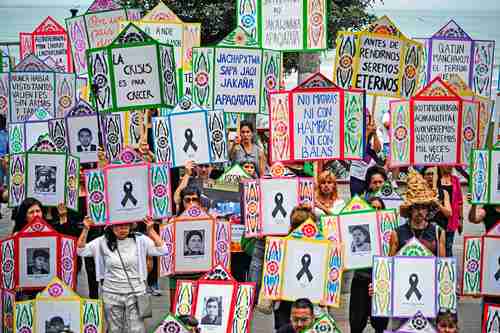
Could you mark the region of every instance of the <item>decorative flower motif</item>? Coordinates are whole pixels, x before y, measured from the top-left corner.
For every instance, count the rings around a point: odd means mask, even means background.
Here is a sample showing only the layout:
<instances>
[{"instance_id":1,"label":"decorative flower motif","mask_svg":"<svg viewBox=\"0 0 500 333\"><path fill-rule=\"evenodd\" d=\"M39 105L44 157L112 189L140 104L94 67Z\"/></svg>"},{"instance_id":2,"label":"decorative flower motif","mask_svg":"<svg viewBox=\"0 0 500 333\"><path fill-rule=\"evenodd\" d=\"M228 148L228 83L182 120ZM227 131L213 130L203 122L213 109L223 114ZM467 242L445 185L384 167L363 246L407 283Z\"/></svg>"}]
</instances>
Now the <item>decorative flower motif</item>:
<instances>
[{"instance_id":1,"label":"decorative flower motif","mask_svg":"<svg viewBox=\"0 0 500 333\"><path fill-rule=\"evenodd\" d=\"M187 111L185 110L189 110L191 108L192 104L191 100L187 99L185 99L181 101L180 105L179 105L181 109Z\"/></svg>"},{"instance_id":2,"label":"decorative flower motif","mask_svg":"<svg viewBox=\"0 0 500 333\"><path fill-rule=\"evenodd\" d=\"M409 79L410 79L414 78L417 72L415 66L412 65L408 65L405 69L405 76Z\"/></svg>"},{"instance_id":3,"label":"decorative flower motif","mask_svg":"<svg viewBox=\"0 0 500 333\"><path fill-rule=\"evenodd\" d=\"M387 281L383 280L378 280L380 281L376 281L376 289L384 292L389 290L389 283Z\"/></svg>"},{"instance_id":4,"label":"decorative flower motif","mask_svg":"<svg viewBox=\"0 0 500 333\"><path fill-rule=\"evenodd\" d=\"M84 333L97 333L98 331L95 325L91 324L87 325L84 329Z\"/></svg>"},{"instance_id":5,"label":"decorative flower motif","mask_svg":"<svg viewBox=\"0 0 500 333\"><path fill-rule=\"evenodd\" d=\"M67 258L62 259L62 266L65 271L71 271L73 268L73 262L70 258L66 257Z\"/></svg>"},{"instance_id":6,"label":"decorative flower motif","mask_svg":"<svg viewBox=\"0 0 500 333\"><path fill-rule=\"evenodd\" d=\"M244 28L250 28L254 26L255 24L255 18L251 15L243 15L241 18L241 23Z\"/></svg>"},{"instance_id":7,"label":"decorative flower motif","mask_svg":"<svg viewBox=\"0 0 500 333\"><path fill-rule=\"evenodd\" d=\"M209 76L207 72L203 71L199 72L198 72L195 78L195 82L199 87L203 87L207 85L209 80Z\"/></svg>"},{"instance_id":8,"label":"decorative flower motif","mask_svg":"<svg viewBox=\"0 0 500 333\"><path fill-rule=\"evenodd\" d=\"M271 261L267 263L266 271L271 275L277 275L279 270L279 266L277 262L275 261Z\"/></svg>"},{"instance_id":9,"label":"decorative flower motif","mask_svg":"<svg viewBox=\"0 0 500 333\"><path fill-rule=\"evenodd\" d=\"M33 224L32 223L31 229L35 232L39 232L43 231L44 227L45 226L41 223L37 222Z\"/></svg>"},{"instance_id":10,"label":"decorative flower motif","mask_svg":"<svg viewBox=\"0 0 500 333\"><path fill-rule=\"evenodd\" d=\"M323 24L323 15L319 12L317 12L310 17L310 21L311 25L315 26L319 26L319 25Z\"/></svg>"},{"instance_id":11,"label":"decorative flower motif","mask_svg":"<svg viewBox=\"0 0 500 333\"><path fill-rule=\"evenodd\" d=\"M315 226L311 224L308 224L304 226L302 230L304 235L304 236L309 237L313 237L317 232L317 230Z\"/></svg>"},{"instance_id":12,"label":"decorative flower motif","mask_svg":"<svg viewBox=\"0 0 500 333\"><path fill-rule=\"evenodd\" d=\"M54 297L58 297L62 295L63 291L63 290L62 286L58 283L54 283L48 288L48 292L50 296Z\"/></svg>"},{"instance_id":13,"label":"decorative flower motif","mask_svg":"<svg viewBox=\"0 0 500 333\"><path fill-rule=\"evenodd\" d=\"M283 121L278 121L275 125L274 127L273 134L281 137L286 135L288 131L288 125Z\"/></svg>"},{"instance_id":14,"label":"decorative flower motif","mask_svg":"<svg viewBox=\"0 0 500 333\"><path fill-rule=\"evenodd\" d=\"M72 190L76 189L76 177L73 175L68 177L68 187L71 191Z\"/></svg>"},{"instance_id":15,"label":"decorative flower motif","mask_svg":"<svg viewBox=\"0 0 500 333\"><path fill-rule=\"evenodd\" d=\"M453 285L452 283L448 281L445 281L441 283L440 290L441 294L446 295L452 293L453 289Z\"/></svg>"},{"instance_id":16,"label":"decorative flower motif","mask_svg":"<svg viewBox=\"0 0 500 333\"><path fill-rule=\"evenodd\" d=\"M464 139L467 141L471 141L473 140L475 136L475 132L474 132L473 128L472 128L468 126L464 130Z\"/></svg>"},{"instance_id":17,"label":"decorative flower motif","mask_svg":"<svg viewBox=\"0 0 500 333\"><path fill-rule=\"evenodd\" d=\"M476 65L476 72L478 75L479 76L483 76L487 74L488 72L488 66L484 64L480 64Z\"/></svg>"},{"instance_id":18,"label":"decorative flower motif","mask_svg":"<svg viewBox=\"0 0 500 333\"><path fill-rule=\"evenodd\" d=\"M97 204L103 201L104 200L104 196L102 192L96 191L92 191L94 192L90 193L90 200L93 204Z\"/></svg>"},{"instance_id":19,"label":"decorative flower motif","mask_svg":"<svg viewBox=\"0 0 500 333\"><path fill-rule=\"evenodd\" d=\"M160 197L160 198L165 196L167 191L165 185L161 184L157 184L153 189L153 192L156 197Z\"/></svg>"},{"instance_id":20,"label":"decorative flower motif","mask_svg":"<svg viewBox=\"0 0 500 333\"><path fill-rule=\"evenodd\" d=\"M59 105L63 108L67 108L71 106L71 98L68 96L61 96L59 100Z\"/></svg>"},{"instance_id":21,"label":"decorative flower motif","mask_svg":"<svg viewBox=\"0 0 500 333\"><path fill-rule=\"evenodd\" d=\"M271 90L273 90L276 86L276 80L274 76L275 75L268 75L265 80L265 85L266 89Z\"/></svg>"},{"instance_id":22,"label":"decorative flower motif","mask_svg":"<svg viewBox=\"0 0 500 333\"><path fill-rule=\"evenodd\" d=\"M166 323L165 323L162 328L163 328L163 332L170 333L176 333L180 332L181 328L180 327L176 322L171 321Z\"/></svg>"},{"instance_id":23,"label":"decorative flower motif","mask_svg":"<svg viewBox=\"0 0 500 333\"><path fill-rule=\"evenodd\" d=\"M468 263L467 264L467 271L471 272L469 273L473 273L477 272L477 271L479 267L478 261L474 259L470 259Z\"/></svg>"},{"instance_id":24,"label":"decorative flower motif","mask_svg":"<svg viewBox=\"0 0 500 333\"><path fill-rule=\"evenodd\" d=\"M32 333L32 330L30 328L23 326L25 327L21 327L18 331L20 333Z\"/></svg>"},{"instance_id":25,"label":"decorative flower motif","mask_svg":"<svg viewBox=\"0 0 500 333\"><path fill-rule=\"evenodd\" d=\"M12 271L14 268L14 261L11 259L6 259L3 264L3 269L4 273L8 273Z\"/></svg>"},{"instance_id":26,"label":"decorative flower motif","mask_svg":"<svg viewBox=\"0 0 500 333\"><path fill-rule=\"evenodd\" d=\"M253 201L247 204L247 212L251 215L253 215L257 213L258 210L257 203Z\"/></svg>"},{"instance_id":27,"label":"decorative flower motif","mask_svg":"<svg viewBox=\"0 0 500 333\"><path fill-rule=\"evenodd\" d=\"M237 32L234 37L234 40L235 44L240 45L245 45L247 39L245 34L242 32Z\"/></svg>"},{"instance_id":28,"label":"decorative flower motif","mask_svg":"<svg viewBox=\"0 0 500 333\"><path fill-rule=\"evenodd\" d=\"M195 206L193 206L187 211L187 215L191 217L197 217L201 215L201 209L199 207Z\"/></svg>"},{"instance_id":29,"label":"decorative flower motif","mask_svg":"<svg viewBox=\"0 0 500 333\"><path fill-rule=\"evenodd\" d=\"M226 242L222 242L222 241L217 243L217 251L222 252L226 252L228 248L227 244L225 244L227 243Z\"/></svg>"},{"instance_id":30,"label":"decorative flower motif","mask_svg":"<svg viewBox=\"0 0 500 333\"><path fill-rule=\"evenodd\" d=\"M389 243L390 241L391 235L391 231L387 231L383 233L383 239L385 243Z\"/></svg>"},{"instance_id":31,"label":"decorative flower motif","mask_svg":"<svg viewBox=\"0 0 500 333\"><path fill-rule=\"evenodd\" d=\"M121 159L123 163L128 164L133 162L135 158L134 154L130 151L124 151L121 156Z\"/></svg>"},{"instance_id":32,"label":"decorative flower motif","mask_svg":"<svg viewBox=\"0 0 500 333\"><path fill-rule=\"evenodd\" d=\"M108 143L113 144L119 143L118 142L119 138L117 134L113 133L109 133L107 136L107 139Z\"/></svg>"},{"instance_id":33,"label":"decorative flower motif","mask_svg":"<svg viewBox=\"0 0 500 333\"><path fill-rule=\"evenodd\" d=\"M395 129L394 135L396 139L396 140L401 141L406 139L408 134L408 132L407 128L403 127L404 126L400 126Z\"/></svg>"},{"instance_id":34,"label":"decorative flower motif","mask_svg":"<svg viewBox=\"0 0 500 333\"><path fill-rule=\"evenodd\" d=\"M271 175L274 177L279 177L284 175L285 171L285 169L283 165L279 163L275 163L271 168Z\"/></svg>"},{"instance_id":35,"label":"decorative flower motif","mask_svg":"<svg viewBox=\"0 0 500 333\"><path fill-rule=\"evenodd\" d=\"M169 70L168 70L163 73L165 83L169 85L173 83L174 79L173 73Z\"/></svg>"},{"instance_id":36,"label":"decorative flower motif","mask_svg":"<svg viewBox=\"0 0 500 333\"><path fill-rule=\"evenodd\" d=\"M337 268L332 268L329 273L329 278L332 282L336 282L339 278L339 272Z\"/></svg>"},{"instance_id":37,"label":"decorative flower motif","mask_svg":"<svg viewBox=\"0 0 500 333\"><path fill-rule=\"evenodd\" d=\"M181 315L189 315L190 313L190 306L187 304L182 304L178 305L178 314Z\"/></svg>"},{"instance_id":38,"label":"decorative flower motif","mask_svg":"<svg viewBox=\"0 0 500 333\"><path fill-rule=\"evenodd\" d=\"M348 68L352 66L353 60L351 55L345 54L339 60L339 64L343 69Z\"/></svg>"},{"instance_id":39,"label":"decorative flower motif","mask_svg":"<svg viewBox=\"0 0 500 333\"><path fill-rule=\"evenodd\" d=\"M237 308L235 312L235 316L239 319L243 319L247 318L249 310L244 306L241 306Z\"/></svg>"},{"instance_id":40,"label":"decorative flower motif","mask_svg":"<svg viewBox=\"0 0 500 333\"><path fill-rule=\"evenodd\" d=\"M222 141L223 141L224 135L224 133L219 129L217 129L212 132L212 138L214 142L214 143L218 143Z\"/></svg>"},{"instance_id":41,"label":"decorative flower motif","mask_svg":"<svg viewBox=\"0 0 500 333\"><path fill-rule=\"evenodd\" d=\"M21 185L23 182L24 177L23 176L21 173L17 173L12 176L12 183L15 185Z\"/></svg>"}]
</instances>

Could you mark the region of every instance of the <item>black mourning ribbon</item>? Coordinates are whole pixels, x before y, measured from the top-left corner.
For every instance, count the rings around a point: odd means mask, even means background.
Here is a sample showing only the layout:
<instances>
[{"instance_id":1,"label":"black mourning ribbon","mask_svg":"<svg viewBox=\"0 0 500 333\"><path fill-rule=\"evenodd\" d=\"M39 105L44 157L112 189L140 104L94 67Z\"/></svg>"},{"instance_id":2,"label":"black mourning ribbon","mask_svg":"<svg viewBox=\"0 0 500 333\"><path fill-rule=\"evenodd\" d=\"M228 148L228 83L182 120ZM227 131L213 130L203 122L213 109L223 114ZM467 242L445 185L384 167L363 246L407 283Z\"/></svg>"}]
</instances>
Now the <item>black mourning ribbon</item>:
<instances>
[{"instance_id":1,"label":"black mourning ribbon","mask_svg":"<svg viewBox=\"0 0 500 333\"><path fill-rule=\"evenodd\" d=\"M422 293L418 290L417 286L419 281L418 275L414 273L410 275L409 280L410 288L405 295L405 296L408 301L411 297L414 293L419 301L422 297Z\"/></svg>"},{"instance_id":2,"label":"black mourning ribbon","mask_svg":"<svg viewBox=\"0 0 500 333\"><path fill-rule=\"evenodd\" d=\"M494 276L495 280L498 281L500 280L500 256L498 259L498 263L499 267L497 271Z\"/></svg>"},{"instance_id":3,"label":"black mourning ribbon","mask_svg":"<svg viewBox=\"0 0 500 333\"><path fill-rule=\"evenodd\" d=\"M278 213L279 211L283 217L283 218L287 216L287 213L283 206L283 204L284 198L282 193L277 193L274 198L274 201L276 205L272 212L272 217L275 218Z\"/></svg>"},{"instance_id":4,"label":"black mourning ribbon","mask_svg":"<svg viewBox=\"0 0 500 333\"><path fill-rule=\"evenodd\" d=\"M309 254L304 254L301 259L301 263L302 267L300 271L298 272L296 276L297 280L300 280L303 275L306 274L308 280L310 283L313 279L313 276L310 271L309 268L309 267L311 263L311 255Z\"/></svg>"},{"instance_id":5,"label":"black mourning ribbon","mask_svg":"<svg viewBox=\"0 0 500 333\"><path fill-rule=\"evenodd\" d=\"M193 131L189 128L185 130L184 136L186 140L185 144L183 148L184 152L188 153L187 152L190 146L191 147L192 147L195 152L197 151L198 147L193 141Z\"/></svg>"},{"instance_id":6,"label":"black mourning ribbon","mask_svg":"<svg viewBox=\"0 0 500 333\"><path fill-rule=\"evenodd\" d=\"M128 201L130 200L134 206L136 206L138 201L137 200L132 194L133 188L133 184L129 181L128 181L124 183L123 188L124 194L125 194L121 202L122 207L125 207Z\"/></svg>"}]
</instances>

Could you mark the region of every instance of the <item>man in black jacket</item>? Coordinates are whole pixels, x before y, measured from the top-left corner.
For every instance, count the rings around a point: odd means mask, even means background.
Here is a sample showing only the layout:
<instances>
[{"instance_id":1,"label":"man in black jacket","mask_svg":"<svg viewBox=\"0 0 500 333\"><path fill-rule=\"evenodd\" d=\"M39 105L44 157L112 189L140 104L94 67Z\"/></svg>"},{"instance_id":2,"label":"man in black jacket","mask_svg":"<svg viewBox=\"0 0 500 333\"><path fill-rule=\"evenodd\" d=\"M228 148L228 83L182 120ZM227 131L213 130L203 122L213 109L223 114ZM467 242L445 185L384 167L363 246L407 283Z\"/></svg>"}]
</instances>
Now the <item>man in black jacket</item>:
<instances>
[{"instance_id":1,"label":"man in black jacket","mask_svg":"<svg viewBox=\"0 0 500 333\"><path fill-rule=\"evenodd\" d=\"M301 298L296 300L292 305L290 319L292 323L282 327L276 333L298 333L308 328L313 324L314 318L314 310L313 305L309 299L305 298Z\"/></svg>"}]
</instances>

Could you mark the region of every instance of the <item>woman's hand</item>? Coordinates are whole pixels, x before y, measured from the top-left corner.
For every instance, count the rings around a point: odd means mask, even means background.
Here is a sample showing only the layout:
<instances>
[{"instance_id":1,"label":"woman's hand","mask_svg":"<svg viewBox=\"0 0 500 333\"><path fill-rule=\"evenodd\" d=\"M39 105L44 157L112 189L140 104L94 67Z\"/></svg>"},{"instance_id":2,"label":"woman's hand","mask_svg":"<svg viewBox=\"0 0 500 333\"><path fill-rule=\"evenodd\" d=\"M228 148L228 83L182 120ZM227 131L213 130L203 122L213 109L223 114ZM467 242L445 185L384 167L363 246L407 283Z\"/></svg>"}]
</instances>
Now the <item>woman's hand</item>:
<instances>
[{"instance_id":1,"label":"woman's hand","mask_svg":"<svg viewBox=\"0 0 500 333\"><path fill-rule=\"evenodd\" d=\"M89 230L94 224L93 220L88 216L85 216L84 220L83 221L84 229Z\"/></svg>"},{"instance_id":2,"label":"woman's hand","mask_svg":"<svg viewBox=\"0 0 500 333\"><path fill-rule=\"evenodd\" d=\"M154 221L153 221L152 217L148 216L144 218L143 221L146 226L146 230L148 233L152 230L153 230L154 225Z\"/></svg>"},{"instance_id":3,"label":"woman's hand","mask_svg":"<svg viewBox=\"0 0 500 333\"><path fill-rule=\"evenodd\" d=\"M240 143L241 145L241 135L240 137L239 133L237 133L234 138L234 143L239 145Z\"/></svg>"},{"instance_id":4,"label":"woman's hand","mask_svg":"<svg viewBox=\"0 0 500 333\"><path fill-rule=\"evenodd\" d=\"M187 160L185 164L185 171L186 175L191 176L193 173L194 161L190 160Z\"/></svg>"},{"instance_id":5,"label":"woman's hand","mask_svg":"<svg viewBox=\"0 0 500 333\"><path fill-rule=\"evenodd\" d=\"M99 145L97 154L98 158L98 167L100 168L104 168L108 163L107 159L106 158L106 154L104 149L101 145L100 147Z\"/></svg>"},{"instance_id":6,"label":"woman's hand","mask_svg":"<svg viewBox=\"0 0 500 333\"><path fill-rule=\"evenodd\" d=\"M64 203L60 203L57 205L58 217L59 215L60 224L63 224L67 222L67 212L68 214L67 208Z\"/></svg>"}]
</instances>

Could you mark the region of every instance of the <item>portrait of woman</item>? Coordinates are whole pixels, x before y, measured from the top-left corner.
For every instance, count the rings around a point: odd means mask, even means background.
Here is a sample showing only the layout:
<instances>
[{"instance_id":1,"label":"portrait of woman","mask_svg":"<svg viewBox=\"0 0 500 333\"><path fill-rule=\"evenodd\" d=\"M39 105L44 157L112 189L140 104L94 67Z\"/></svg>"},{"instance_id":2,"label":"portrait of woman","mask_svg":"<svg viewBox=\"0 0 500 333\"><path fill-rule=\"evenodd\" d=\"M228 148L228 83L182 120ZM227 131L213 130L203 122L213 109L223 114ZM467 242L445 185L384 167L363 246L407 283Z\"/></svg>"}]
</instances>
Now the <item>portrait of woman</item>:
<instances>
[{"instance_id":1,"label":"portrait of woman","mask_svg":"<svg viewBox=\"0 0 500 333\"><path fill-rule=\"evenodd\" d=\"M190 230L184 232L185 247L184 248L184 256L203 256L205 251L204 250L204 230Z\"/></svg>"},{"instance_id":2,"label":"portrait of woman","mask_svg":"<svg viewBox=\"0 0 500 333\"><path fill-rule=\"evenodd\" d=\"M369 231L369 225L356 225L349 227L349 233L351 234L352 240L351 245L351 249L352 253L366 252L371 251L371 243Z\"/></svg>"}]
</instances>

